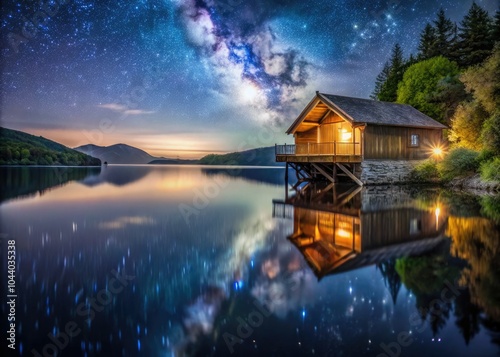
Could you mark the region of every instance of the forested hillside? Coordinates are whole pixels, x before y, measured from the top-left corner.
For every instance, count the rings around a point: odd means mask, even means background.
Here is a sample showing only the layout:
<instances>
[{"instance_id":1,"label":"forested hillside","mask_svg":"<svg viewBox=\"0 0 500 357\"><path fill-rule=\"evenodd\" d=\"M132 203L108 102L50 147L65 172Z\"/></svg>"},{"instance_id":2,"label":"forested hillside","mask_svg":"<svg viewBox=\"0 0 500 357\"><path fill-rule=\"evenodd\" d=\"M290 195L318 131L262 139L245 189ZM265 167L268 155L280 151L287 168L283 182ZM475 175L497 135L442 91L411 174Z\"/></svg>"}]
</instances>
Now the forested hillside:
<instances>
[{"instance_id":1,"label":"forested hillside","mask_svg":"<svg viewBox=\"0 0 500 357\"><path fill-rule=\"evenodd\" d=\"M102 162L98 159L76 151L56 142L19 131L4 128L0 128L0 165L57 165L80 166L100 166Z\"/></svg>"},{"instance_id":2,"label":"forested hillside","mask_svg":"<svg viewBox=\"0 0 500 357\"><path fill-rule=\"evenodd\" d=\"M450 20L443 9L439 10L434 21L425 25L420 34L418 53L411 54L405 59L403 47L395 43L390 57L377 77L372 99L409 104L433 118L450 127L446 134L451 146L437 165L435 161L426 164L424 177L430 174L447 180L465 173L480 173L483 180L500 181L500 10L492 16L474 2L459 24Z\"/></svg>"}]
</instances>

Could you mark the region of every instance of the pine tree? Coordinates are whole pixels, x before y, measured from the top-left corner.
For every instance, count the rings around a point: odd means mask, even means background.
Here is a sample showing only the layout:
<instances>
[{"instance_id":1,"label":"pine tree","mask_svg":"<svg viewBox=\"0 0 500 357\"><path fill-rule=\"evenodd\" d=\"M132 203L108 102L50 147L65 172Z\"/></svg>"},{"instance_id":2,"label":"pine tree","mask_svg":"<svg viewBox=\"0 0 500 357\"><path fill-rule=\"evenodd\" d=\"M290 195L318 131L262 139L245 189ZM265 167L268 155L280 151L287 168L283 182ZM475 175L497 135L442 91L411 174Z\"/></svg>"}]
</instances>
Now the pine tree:
<instances>
[{"instance_id":1,"label":"pine tree","mask_svg":"<svg viewBox=\"0 0 500 357\"><path fill-rule=\"evenodd\" d=\"M396 259L392 258L384 261L378 264L377 267L380 271L383 277L385 285L388 288L392 298L394 306L396 304L396 300L402 284L401 278L396 270Z\"/></svg>"},{"instance_id":2,"label":"pine tree","mask_svg":"<svg viewBox=\"0 0 500 357\"><path fill-rule=\"evenodd\" d=\"M390 66L389 62L386 62L381 72L377 75L375 85L373 92L370 96L370 98L375 100L379 97L382 87L387 80L388 77L390 72Z\"/></svg>"},{"instance_id":3,"label":"pine tree","mask_svg":"<svg viewBox=\"0 0 500 357\"><path fill-rule=\"evenodd\" d=\"M437 53L434 54L434 56L441 55L446 58L453 60L452 55L456 40L455 35L455 24L451 20L446 17L443 9L441 8L437 14L437 18L434 22L433 20L436 38L434 49Z\"/></svg>"},{"instance_id":4,"label":"pine tree","mask_svg":"<svg viewBox=\"0 0 500 357\"><path fill-rule=\"evenodd\" d=\"M402 80L404 72L406 68L406 64L403 57L403 53L400 45L396 43L392 50L392 53L390 61L390 68L389 73L385 82L381 85L379 94L378 95L378 99L382 101L395 102L397 99L397 91L399 82Z\"/></svg>"},{"instance_id":5,"label":"pine tree","mask_svg":"<svg viewBox=\"0 0 500 357\"><path fill-rule=\"evenodd\" d=\"M438 55L435 50L435 45L437 41L437 37L435 28L428 22L425 27L420 36L420 40L418 48L418 59L423 60L428 59Z\"/></svg>"},{"instance_id":6,"label":"pine tree","mask_svg":"<svg viewBox=\"0 0 500 357\"><path fill-rule=\"evenodd\" d=\"M494 18L494 21L492 33L492 37L495 42L500 42L500 11L497 11Z\"/></svg>"},{"instance_id":7,"label":"pine tree","mask_svg":"<svg viewBox=\"0 0 500 357\"><path fill-rule=\"evenodd\" d=\"M412 54L410 54L410 56L406 62L405 65L405 70L410 66L420 61L419 60L419 59Z\"/></svg>"},{"instance_id":8,"label":"pine tree","mask_svg":"<svg viewBox=\"0 0 500 357\"><path fill-rule=\"evenodd\" d=\"M474 2L466 15L460 25L459 32L459 64L463 67L467 67L478 64L484 61L491 53L494 45L494 41L491 35L493 29L492 22L487 12Z\"/></svg>"}]
</instances>

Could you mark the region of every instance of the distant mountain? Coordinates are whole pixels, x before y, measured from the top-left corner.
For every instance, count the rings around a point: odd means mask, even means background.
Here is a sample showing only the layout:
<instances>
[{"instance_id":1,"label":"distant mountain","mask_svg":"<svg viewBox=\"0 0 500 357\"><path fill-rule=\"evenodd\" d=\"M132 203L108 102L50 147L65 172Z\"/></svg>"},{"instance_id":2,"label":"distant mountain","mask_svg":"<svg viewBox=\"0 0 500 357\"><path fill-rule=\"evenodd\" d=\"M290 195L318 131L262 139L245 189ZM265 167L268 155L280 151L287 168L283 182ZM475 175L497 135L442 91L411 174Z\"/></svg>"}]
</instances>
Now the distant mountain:
<instances>
[{"instance_id":1,"label":"distant mountain","mask_svg":"<svg viewBox=\"0 0 500 357\"><path fill-rule=\"evenodd\" d=\"M253 166L284 166L284 163L277 163L275 160L275 146L267 147L248 150L244 151L225 154L220 155L216 154L212 154L205 156L199 160L199 164L208 165L230 165Z\"/></svg>"},{"instance_id":2,"label":"distant mountain","mask_svg":"<svg viewBox=\"0 0 500 357\"><path fill-rule=\"evenodd\" d=\"M199 164L199 160L179 159L160 158L162 159L156 159L150 162L149 163L149 164L160 165L179 165L188 164L194 165Z\"/></svg>"},{"instance_id":3,"label":"distant mountain","mask_svg":"<svg viewBox=\"0 0 500 357\"><path fill-rule=\"evenodd\" d=\"M269 147L253 149L225 154L209 154L198 160L177 159L171 158L155 157L140 149L124 144L117 144L105 147L89 144L74 148L76 150L98 158L103 162L110 164L141 164L164 165L200 164L203 165L229 165L252 166L284 166L284 163L275 163L275 147Z\"/></svg>"},{"instance_id":4,"label":"distant mountain","mask_svg":"<svg viewBox=\"0 0 500 357\"><path fill-rule=\"evenodd\" d=\"M145 164L149 163L153 160L162 159L153 156L142 150L125 144L117 144L109 146L100 146L89 144L74 148L78 151L98 158L104 163L105 161L109 164Z\"/></svg>"},{"instance_id":5,"label":"distant mountain","mask_svg":"<svg viewBox=\"0 0 500 357\"><path fill-rule=\"evenodd\" d=\"M101 166L100 160L80 152L76 151L54 141L39 137L20 131L0 127L0 165L54 165L77 166Z\"/></svg>"}]
</instances>

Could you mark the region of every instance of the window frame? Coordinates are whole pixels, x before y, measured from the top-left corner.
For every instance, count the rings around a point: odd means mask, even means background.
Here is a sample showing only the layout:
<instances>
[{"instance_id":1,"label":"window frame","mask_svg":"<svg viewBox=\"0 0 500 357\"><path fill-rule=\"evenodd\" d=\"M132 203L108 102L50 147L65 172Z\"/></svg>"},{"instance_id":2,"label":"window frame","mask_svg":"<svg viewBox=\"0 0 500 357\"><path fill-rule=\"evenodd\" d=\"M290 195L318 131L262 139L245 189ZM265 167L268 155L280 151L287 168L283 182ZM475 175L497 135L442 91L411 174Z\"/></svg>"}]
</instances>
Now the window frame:
<instances>
[{"instance_id":1,"label":"window frame","mask_svg":"<svg viewBox=\"0 0 500 357\"><path fill-rule=\"evenodd\" d=\"M420 147L420 136L419 134L411 133L409 136L408 145L409 147L416 148ZM416 142L414 144L414 138L416 138Z\"/></svg>"}]
</instances>

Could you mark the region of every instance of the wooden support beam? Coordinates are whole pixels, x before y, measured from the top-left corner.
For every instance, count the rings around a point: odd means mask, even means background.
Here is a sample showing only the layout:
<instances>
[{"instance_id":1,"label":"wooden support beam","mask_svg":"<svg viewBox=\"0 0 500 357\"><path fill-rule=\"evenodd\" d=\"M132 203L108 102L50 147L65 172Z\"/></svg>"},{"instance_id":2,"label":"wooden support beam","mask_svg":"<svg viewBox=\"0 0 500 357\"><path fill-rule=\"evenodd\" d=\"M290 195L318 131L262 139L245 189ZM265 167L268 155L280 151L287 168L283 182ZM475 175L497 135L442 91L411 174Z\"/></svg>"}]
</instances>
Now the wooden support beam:
<instances>
[{"instance_id":1,"label":"wooden support beam","mask_svg":"<svg viewBox=\"0 0 500 357\"><path fill-rule=\"evenodd\" d=\"M326 112L318 122L320 124L323 122L331 111L332 110L327 110Z\"/></svg>"},{"instance_id":2,"label":"wooden support beam","mask_svg":"<svg viewBox=\"0 0 500 357\"><path fill-rule=\"evenodd\" d=\"M315 126L319 126L320 124L317 122L307 121L303 121L302 124L307 125Z\"/></svg>"},{"instance_id":3,"label":"wooden support beam","mask_svg":"<svg viewBox=\"0 0 500 357\"><path fill-rule=\"evenodd\" d=\"M352 173L342 164L340 163L336 163L337 166L348 176L360 186L363 186L363 184L361 180L360 180Z\"/></svg>"},{"instance_id":4,"label":"wooden support beam","mask_svg":"<svg viewBox=\"0 0 500 357\"><path fill-rule=\"evenodd\" d=\"M319 192L312 196L312 201L314 201L319 200L319 199L333 188L335 184L334 183L330 183L329 185L319 191Z\"/></svg>"},{"instance_id":5,"label":"wooden support beam","mask_svg":"<svg viewBox=\"0 0 500 357\"><path fill-rule=\"evenodd\" d=\"M296 174L297 180L304 180L309 178L302 172L302 168L301 165L290 163L290 166L294 169Z\"/></svg>"},{"instance_id":6,"label":"wooden support beam","mask_svg":"<svg viewBox=\"0 0 500 357\"><path fill-rule=\"evenodd\" d=\"M335 179L324 170L318 165L313 163L310 164L319 171L322 175L333 183L335 183Z\"/></svg>"},{"instance_id":7,"label":"wooden support beam","mask_svg":"<svg viewBox=\"0 0 500 357\"><path fill-rule=\"evenodd\" d=\"M288 200L289 186L288 187L289 183L288 177L289 171L289 165L290 164L286 163L285 174L285 194L286 200ZM274 206L273 209L274 211Z\"/></svg>"},{"instance_id":8,"label":"wooden support beam","mask_svg":"<svg viewBox=\"0 0 500 357\"><path fill-rule=\"evenodd\" d=\"M340 197L337 199L341 201L337 204L338 207L342 206L348 202L357 194L362 190L362 187L358 186L348 191L346 196L342 199Z\"/></svg>"}]
</instances>

